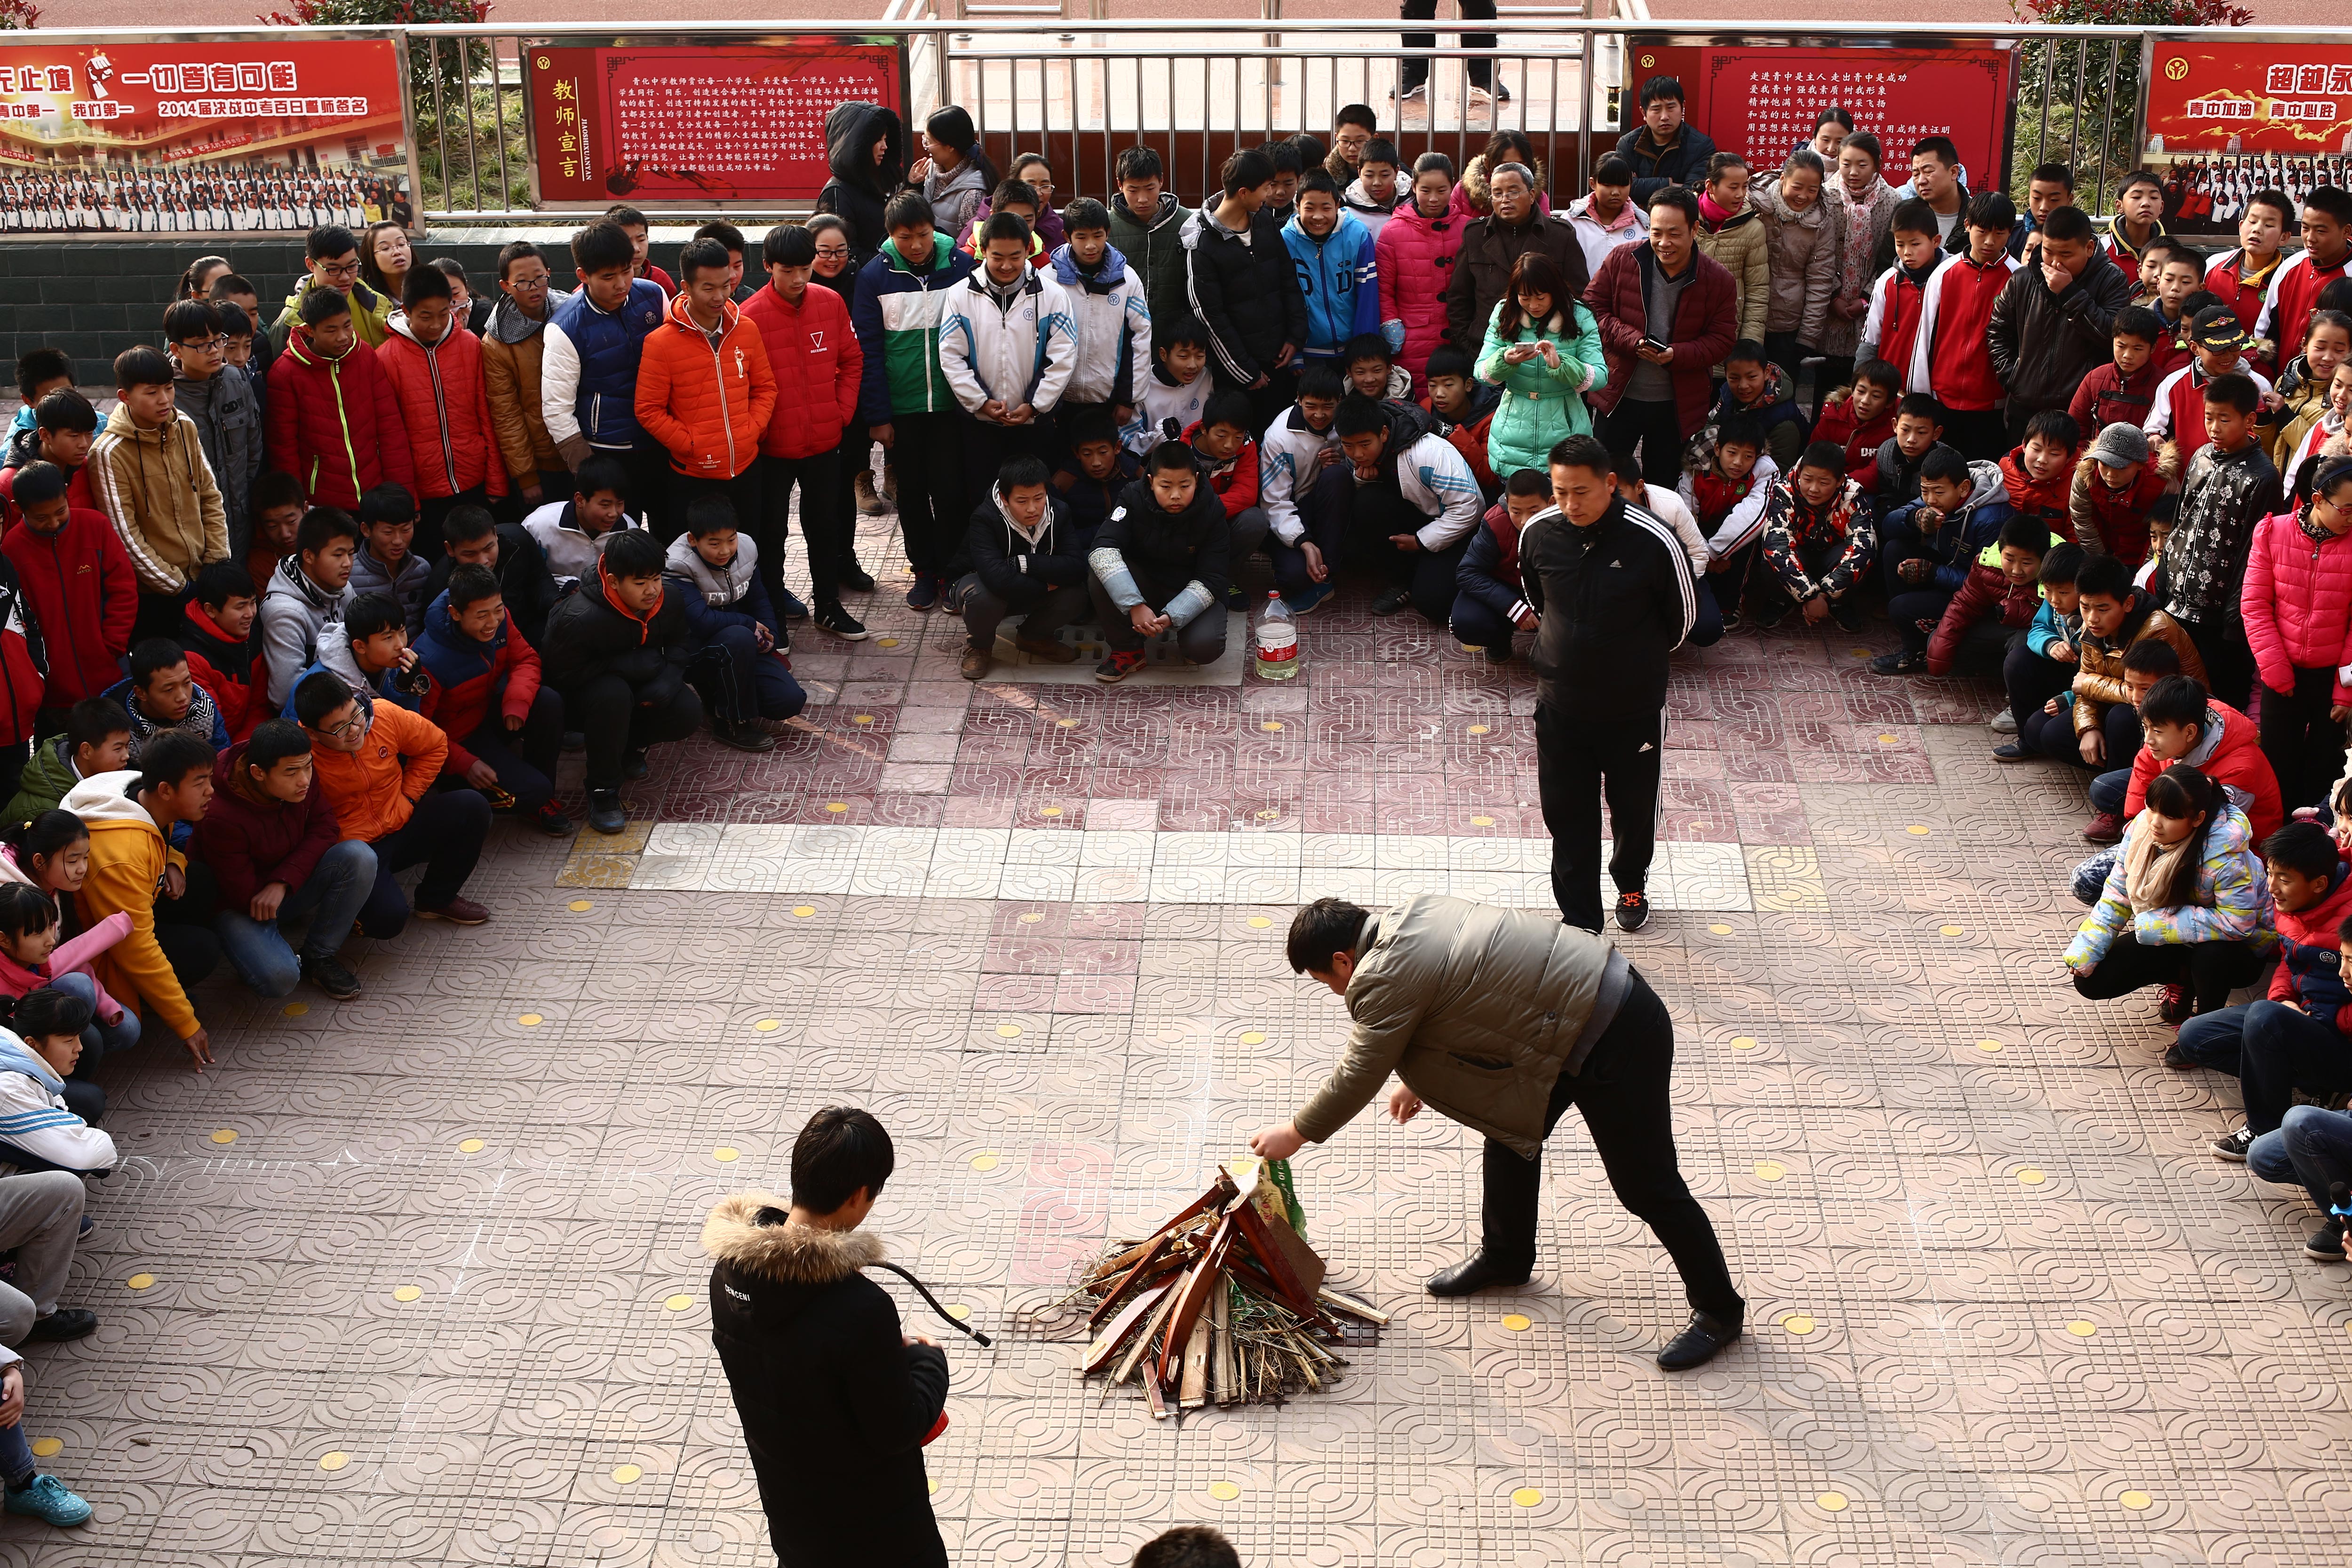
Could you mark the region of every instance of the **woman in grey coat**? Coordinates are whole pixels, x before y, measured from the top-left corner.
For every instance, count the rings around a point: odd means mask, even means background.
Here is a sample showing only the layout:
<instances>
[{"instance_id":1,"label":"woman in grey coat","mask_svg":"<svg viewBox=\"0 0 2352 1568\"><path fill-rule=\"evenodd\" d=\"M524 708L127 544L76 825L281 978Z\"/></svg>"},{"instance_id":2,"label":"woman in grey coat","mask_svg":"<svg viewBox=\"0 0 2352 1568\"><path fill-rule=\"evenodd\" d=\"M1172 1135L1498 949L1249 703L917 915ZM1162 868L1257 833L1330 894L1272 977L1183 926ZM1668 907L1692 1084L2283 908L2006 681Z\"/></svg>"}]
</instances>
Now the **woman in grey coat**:
<instances>
[{"instance_id":1,"label":"woman in grey coat","mask_svg":"<svg viewBox=\"0 0 2352 1568\"><path fill-rule=\"evenodd\" d=\"M1782 370L1792 391L1797 387L1800 361L1820 352L1832 300L1836 292L1840 271L1838 208L1823 199L1828 170L1819 155L1807 148L1791 153L1778 178L1752 185L1748 200L1761 213L1768 246L1769 288L1764 343L1769 360ZM1827 382L1815 394L1829 390Z\"/></svg>"}]
</instances>

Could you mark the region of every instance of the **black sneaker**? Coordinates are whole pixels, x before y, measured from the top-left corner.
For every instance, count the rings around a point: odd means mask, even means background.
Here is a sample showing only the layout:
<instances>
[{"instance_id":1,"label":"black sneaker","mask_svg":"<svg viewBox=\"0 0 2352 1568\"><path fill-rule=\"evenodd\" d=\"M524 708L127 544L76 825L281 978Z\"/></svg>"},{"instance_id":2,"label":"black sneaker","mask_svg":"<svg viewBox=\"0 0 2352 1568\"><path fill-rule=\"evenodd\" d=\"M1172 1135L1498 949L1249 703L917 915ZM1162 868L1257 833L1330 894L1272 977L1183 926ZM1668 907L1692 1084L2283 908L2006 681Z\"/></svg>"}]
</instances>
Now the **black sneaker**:
<instances>
[{"instance_id":1,"label":"black sneaker","mask_svg":"<svg viewBox=\"0 0 2352 1568\"><path fill-rule=\"evenodd\" d=\"M2347 1259L2344 1220L2332 1216L2306 1239L2303 1250L2307 1258L2325 1262L2340 1263Z\"/></svg>"},{"instance_id":2,"label":"black sneaker","mask_svg":"<svg viewBox=\"0 0 2352 1568\"><path fill-rule=\"evenodd\" d=\"M1225 606L1228 611L1247 611L1251 603L1250 598L1237 584L1229 584L1225 595Z\"/></svg>"},{"instance_id":3,"label":"black sneaker","mask_svg":"<svg viewBox=\"0 0 2352 1568\"><path fill-rule=\"evenodd\" d=\"M1621 929L1629 931L1638 931L1645 925L1650 914L1650 903L1643 890L1633 890L1621 893L1616 907L1616 921Z\"/></svg>"},{"instance_id":4,"label":"black sneaker","mask_svg":"<svg viewBox=\"0 0 2352 1568\"><path fill-rule=\"evenodd\" d=\"M2031 759L2034 755L2015 741L1996 745L1991 752L1994 760L2006 763L2018 763Z\"/></svg>"},{"instance_id":5,"label":"black sneaker","mask_svg":"<svg viewBox=\"0 0 2352 1568\"><path fill-rule=\"evenodd\" d=\"M542 804L532 815L530 821L538 830L551 837L570 837L576 829L576 825L562 806L551 800Z\"/></svg>"},{"instance_id":6,"label":"black sneaker","mask_svg":"<svg viewBox=\"0 0 2352 1568\"><path fill-rule=\"evenodd\" d=\"M626 829L627 821L618 789L590 791L588 803L590 826L597 832L608 835L618 835Z\"/></svg>"},{"instance_id":7,"label":"black sneaker","mask_svg":"<svg viewBox=\"0 0 2352 1568\"><path fill-rule=\"evenodd\" d=\"M2168 1068L2179 1070L2189 1070L2203 1065L2186 1051L2180 1042L2177 1039L2167 1050L2162 1059L2163 1065Z\"/></svg>"},{"instance_id":8,"label":"black sneaker","mask_svg":"<svg viewBox=\"0 0 2352 1568\"><path fill-rule=\"evenodd\" d=\"M733 721L723 719L714 719L710 726L713 738L722 744L737 750L751 752L767 752L775 750L775 739L755 720Z\"/></svg>"},{"instance_id":9,"label":"black sneaker","mask_svg":"<svg viewBox=\"0 0 2352 1568\"><path fill-rule=\"evenodd\" d=\"M875 579L854 558L844 563L835 572L839 586L846 590L863 593L873 593L877 586Z\"/></svg>"},{"instance_id":10,"label":"black sneaker","mask_svg":"<svg viewBox=\"0 0 2352 1568\"><path fill-rule=\"evenodd\" d=\"M1854 595L1851 594L1832 601L1831 610L1832 617L1842 629L1849 633L1857 633L1863 630L1864 623L1864 610Z\"/></svg>"},{"instance_id":11,"label":"black sneaker","mask_svg":"<svg viewBox=\"0 0 2352 1568\"><path fill-rule=\"evenodd\" d=\"M333 955L304 953L299 961L302 974L329 997L339 1001L353 998L361 994L362 985L356 976Z\"/></svg>"},{"instance_id":12,"label":"black sneaker","mask_svg":"<svg viewBox=\"0 0 2352 1568\"><path fill-rule=\"evenodd\" d=\"M2242 1126L2234 1131L2214 1141L2210 1146L2212 1152L2219 1158L2234 1163L2245 1163L2248 1158L2248 1152L2256 1136L2249 1127Z\"/></svg>"},{"instance_id":13,"label":"black sneaker","mask_svg":"<svg viewBox=\"0 0 2352 1568\"><path fill-rule=\"evenodd\" d=\"M564 752L572 753L584 752L586 737L583 731L565 731L562 738L561 748Z\"/></svg>"},{"instance_id":14,"label":"black sneaker","mask_svg":"<svg viewBox=\"0 0 2352 1568\"><path fill-rule=\"evenodd\" d=\"M648 776L650 770L646 752L642 750L632 750L625 754L621 774L625 781L639 781Z\"/></svg>"},{"instance_id":15,"label":"black sneaker","mask_svg":"<svg viewBox=\"0 0 2352 1568\"><path fill-rule=\"evenodd\" d=\"M1509 645L1489 646L1485 651L1487 663L1497 665L1509 663L1513 657L1513 649Z\"/></svg>"},{"instance_id":16,"label":"black sneaker","mask_svg":"<svg viewBox=\"0 0 2352 1568\"><path fill-rule=\"evenodd\" d=\"M26 1337L35 1342L64 1342L82 1338L94 1331L99 1325L97 1315L89 1310L60 1308L44 1316L37 1317Z\"/></svg>"},{"instance_id":17,"label":"black sneaker","mask_svg":"<svg viewBox=\"0 0 2352 1568\"><path fill-rule=\"evenodd\" d=\"M814 617L814 626L830 635L846 640L864 640L870 635L865 625L851 615L836 601L820 601Z\"/></svg>"},{"instance_id":18,"label":"black sneaker","mask_svg":"<svg viewBox=\"0 0 2352 1568\"><path fill-rule=\"evenodd\" d=\"M1399 613L1409 605L1411 601L1409 590L1392 587L1385 591L1372 602L1371 613L1379 616L1388 616Z\"/></svg>"},{"instance_id":19,"label":"black sneaker","mask_svg":"<svg viewBox=\"0 0 2352 1568\"><path fill-rule=\"evenodd\" d=\"M1872 660L1870 667L1874 673L1886 676L1926 674L1927 662L1925 650L1905 650L1879 655Z\"/></svg>"},{"instance_id":20,"label":"black sneaker","mask_svg":"<svg viewBox=\"0 0 2352 1568\"><path fill-rule=\"evenodd\" d=\"M796 595L786 589L781 591L775 607L783 618L790 620L803 620L809 617L808 606Z\"/></svg>"},{"instance_id":21,"label":"black sneaker","mask_svg":"<svg viewBox=\"0 0 2352 1568\"><path fill-rule=\"evenodd\" d=\"M906 596L906 602L909 607L921 612L929 612L938 608L945 584L941 579L929 574L918 574Z\"/></svg>"}]
</instances>

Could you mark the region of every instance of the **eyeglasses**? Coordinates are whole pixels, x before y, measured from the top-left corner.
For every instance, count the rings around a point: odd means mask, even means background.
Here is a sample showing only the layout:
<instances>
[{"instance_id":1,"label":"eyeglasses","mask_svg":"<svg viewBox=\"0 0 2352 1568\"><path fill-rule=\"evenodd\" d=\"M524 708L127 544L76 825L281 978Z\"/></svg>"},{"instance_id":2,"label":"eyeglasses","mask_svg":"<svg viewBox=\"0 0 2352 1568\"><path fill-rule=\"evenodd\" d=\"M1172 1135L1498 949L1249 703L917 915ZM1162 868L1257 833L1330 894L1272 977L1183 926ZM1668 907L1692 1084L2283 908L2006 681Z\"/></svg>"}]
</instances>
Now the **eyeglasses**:
<instances>
[{"instance_id":1,"label":"eyeglasses","mask_svg":"<svg viewBox=\"0 0 2352 1568\"><path fill-rule=\"evenodd\" d=\"M226 335L216 335L209 338L184 340L178 342L175 346L184 351L199 352L225 352L228 341Z\"/></svg>"},{"instance_id":2,"label":"eyeglasses","mask_svg":"<svg viewBox=\"0 0 2352 1568\"><path fill-rule=\"evenodd\" d=\"M846 259L851 254L849 247L840 246L829 247L821 246L815 248L814 254L817 258L824 259Z\"/></svg>"},{"instance_id":3,"label":"eyeglasses","mask_svg":"<svg viewBox=\"0 0 2352 1568\"><path fill-rule=\"evenodd\" d=\"M322 261L318 264L320 276L331 279L356 279L360 270L360 264L354 260L347 264L341 264Z\"/></svg>"},{"instance_id":4,"label":"eyeglasses","mask_svg":"<svg viewBox=\"0 0 2352 1568\"><path fill-rule=\"evenodd\" d=\"M341 724L310 726L316 732L328 738L341 739L363 731L367 722L367 715L361 710Z\"/></svg>"}]
</instances>

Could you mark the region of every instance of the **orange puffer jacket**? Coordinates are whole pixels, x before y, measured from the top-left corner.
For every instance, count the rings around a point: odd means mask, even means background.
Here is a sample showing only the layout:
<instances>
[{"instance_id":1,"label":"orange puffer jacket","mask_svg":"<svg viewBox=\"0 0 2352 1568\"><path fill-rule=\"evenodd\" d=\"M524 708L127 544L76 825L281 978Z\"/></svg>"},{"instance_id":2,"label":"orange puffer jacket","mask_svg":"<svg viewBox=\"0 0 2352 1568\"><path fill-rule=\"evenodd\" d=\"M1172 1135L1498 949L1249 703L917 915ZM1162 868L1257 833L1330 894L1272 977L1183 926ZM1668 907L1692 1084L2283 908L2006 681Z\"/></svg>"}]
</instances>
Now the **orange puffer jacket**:
<instances>
[{"instance_id":1,"label":"orange puffer jacket","mask_svg":"<svg viewBox=\"0 0 2352 1568\"><path fill-rule=\"evenodd\" d=\"M420 500L447 498L487 483L489 496L507 495L508 482L488 404L480 340L453 320L438 342L428 347L418 339L404 310L388 319L388 335L376 354L392 384L408 440Z\"/></svg>"},{"instance_id":2,"label":"orange puffer jacket","mask_svg":"<svg viewBox=\"0 0 2352 1568\"><path fill-rule=\"evenodd\" d=\"M671 302L666 321L643 342L634 406L639 425L668 450L676 472L725 480L740 475L756 460L776 403L777 390L761 331L730 302L723 303L719 345L690 316L688 295L681 291Z\"/></svg>"}]
</instances>

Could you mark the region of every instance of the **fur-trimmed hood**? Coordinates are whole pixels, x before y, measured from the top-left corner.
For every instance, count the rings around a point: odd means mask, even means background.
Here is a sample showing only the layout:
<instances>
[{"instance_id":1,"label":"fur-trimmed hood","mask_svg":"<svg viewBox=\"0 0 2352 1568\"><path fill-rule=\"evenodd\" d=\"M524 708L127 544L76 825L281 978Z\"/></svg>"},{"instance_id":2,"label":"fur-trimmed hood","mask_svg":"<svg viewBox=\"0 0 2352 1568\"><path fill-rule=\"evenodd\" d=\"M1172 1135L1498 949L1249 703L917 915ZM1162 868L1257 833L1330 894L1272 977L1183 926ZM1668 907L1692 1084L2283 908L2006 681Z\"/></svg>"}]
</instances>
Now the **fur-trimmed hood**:
<instances>
[{"instance_id":1,"label":"fur-trimmed hood","mask_svg":"<svg viewBox=\"0 0 2352 1568\"><path fill-rule=\"evenodd\" d=\"M753 1190L721 1199L707 1218L701 1238L703 1249L719 1262L786 1284L822 1286L833 1284L884 1259L885 1247L878 1237L863 1231L833 1231L788 1221L789 1200L775 1194Z\"/></svg>"}]
</instances>

